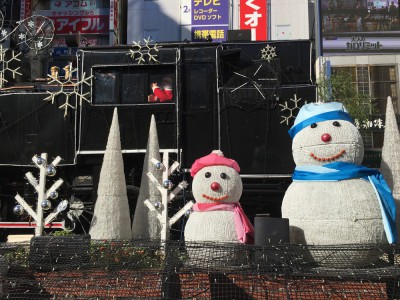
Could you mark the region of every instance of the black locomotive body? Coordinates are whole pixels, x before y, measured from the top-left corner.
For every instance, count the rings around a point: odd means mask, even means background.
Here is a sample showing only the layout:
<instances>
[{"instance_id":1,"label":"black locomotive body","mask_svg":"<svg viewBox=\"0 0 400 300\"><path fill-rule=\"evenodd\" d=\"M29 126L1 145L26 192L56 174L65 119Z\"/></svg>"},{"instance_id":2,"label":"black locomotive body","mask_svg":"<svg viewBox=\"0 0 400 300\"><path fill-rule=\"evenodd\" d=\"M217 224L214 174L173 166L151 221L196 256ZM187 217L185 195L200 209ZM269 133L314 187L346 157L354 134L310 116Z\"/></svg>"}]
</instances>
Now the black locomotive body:
<instances>
[{"instance_id":1,"label":"black locomotive body","mask_svg":"<svg viewBox=\"0 0 400 300\"><path fill-rule=\"evenodd\" d=\"M114 108L118 109L125 172L132 211L139 189L143 160L146 150L151 115L155 116L159 142L161 152L167 150L173 153L172 159L180 162L180 172L176 175L190 181L188 170L195 159L208 154L215 149L221 149L227 157L237 160L240 166L244 187L241 203L251 219L255 214L264 213L279 216L282 197L290 181L294 165L291 150L291 141L287 132L300 105L315 100L316 94L313 71L312 42L303 40L236 43L170 43L106 48L88 47L79 49L73 64L73 81L58 80L38 81L32 79L26 82L11 84L0 91L0 184L1 194L0 221L20 220L13 212L15 194L19 193L34 204L36 195L27 183L24 174L28 171L35 172L32 156L45 152L51 157L60 155L63 159L58 168L58 176L64 180L59 197L73 202L81 223L91 218L82 211L89 210L95 203L98 179ZM152 82L161 82L166 76L172 80L173 100L168 102L148 102ZM184 201L190 200L190 193L185 193Z\"/></svg>"}]
</instances>

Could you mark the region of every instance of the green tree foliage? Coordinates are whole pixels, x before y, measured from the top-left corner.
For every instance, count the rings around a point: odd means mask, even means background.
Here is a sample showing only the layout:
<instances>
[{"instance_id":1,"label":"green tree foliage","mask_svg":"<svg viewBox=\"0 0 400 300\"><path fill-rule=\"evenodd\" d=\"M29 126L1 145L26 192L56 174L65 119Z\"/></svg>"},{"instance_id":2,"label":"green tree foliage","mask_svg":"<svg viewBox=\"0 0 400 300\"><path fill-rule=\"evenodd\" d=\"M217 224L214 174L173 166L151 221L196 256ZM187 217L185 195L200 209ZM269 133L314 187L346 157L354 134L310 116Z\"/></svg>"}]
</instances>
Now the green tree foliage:
<instances>
[{"instance_id":1,"label":"green tree foliage","mask_svg":"<svg viewBox=\"0 0 400 300\"><path fill-rule=\"evenodd\" d=\"M333 72L329 80L322 76L318 86L318 93L320 101L325 102L330 102L334 101L343 103L352 117L360 121L365 120L373 113L373 108L370 95L359 92L354 82L352 82L352 75L346 72L340 71L338 72Z\"/></svg>"}]
</instances>

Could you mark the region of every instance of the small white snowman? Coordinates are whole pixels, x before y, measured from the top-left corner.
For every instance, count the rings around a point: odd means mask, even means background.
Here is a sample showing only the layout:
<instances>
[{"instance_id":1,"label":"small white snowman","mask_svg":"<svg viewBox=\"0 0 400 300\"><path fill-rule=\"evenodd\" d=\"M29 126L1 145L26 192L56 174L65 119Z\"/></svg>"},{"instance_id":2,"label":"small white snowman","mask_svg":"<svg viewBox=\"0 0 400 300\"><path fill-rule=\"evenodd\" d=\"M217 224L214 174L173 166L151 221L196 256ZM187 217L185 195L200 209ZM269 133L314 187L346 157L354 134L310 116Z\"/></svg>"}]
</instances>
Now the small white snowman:
<instances>
[{"instance_id":1,"label":"small white snowman","mask_svg":"<svg viewBox=\"0 0 400 300\"><path fill-rule=\"evenodd\" d=\"M299 112L294 124L289 133L293 139L292 150L296 168L293 174L293 181L285 193L282 205L282 217L290 219L290 243L314 245L365 244L395 243L397 238L395 222L395 205L389 189L381 174L378 170L370 169L360 165L363 159L364 149L362 138L352 119L342 104L337 102L313 103L304 105ZM350 264L364 265L375 259L377 254L364 252L363 256L355 253Z\"/></svg>"},{"instance_id":2,"label":"small white snowman","mask_svg":"<svg viewBox=\"0 0 400 300\"><path fill-rule=\"evenodd\" d=\"M210 154L195 161L191 168L191 175L193 176L192 189L193 195L196 201L185 228L185 241L200 242L209 241L223 243L253 243L254 237L254 228L243 211L239 203L243 187L241 179L239 174L240 168L236 161L225 157L221 151L215 150Z\"/></svg>"}]
</instances>

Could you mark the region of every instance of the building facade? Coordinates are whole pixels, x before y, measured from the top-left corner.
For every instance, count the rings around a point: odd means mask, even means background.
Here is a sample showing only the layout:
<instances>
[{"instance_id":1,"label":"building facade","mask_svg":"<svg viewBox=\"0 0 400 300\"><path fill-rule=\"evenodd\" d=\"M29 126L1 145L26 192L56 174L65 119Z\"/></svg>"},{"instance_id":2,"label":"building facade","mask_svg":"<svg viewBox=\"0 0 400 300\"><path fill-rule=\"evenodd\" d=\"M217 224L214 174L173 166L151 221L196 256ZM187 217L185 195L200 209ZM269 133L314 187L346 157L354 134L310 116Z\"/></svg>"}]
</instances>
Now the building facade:
<instances>
[{"instance_id":1,"label":"building facade","mask_svg":"<svg viewBox=\"0 0 400 300\"><path fill-rule=\"evenodd\" d=\"M400 34L399 1L367 1L362 0L354 1L346 0L334 1L322 0L320 4L321 46L324 60L329 61L333 71L344 71L351 74L352 82L359 93L369 94L371 101L370 106L371 118L360 124L366 148L370 150L371 156L379 155L383 142L383 134L387 97L391 97L394 105L395 113L400 114L399 96L398 98L400 73L399 69L400 59Z\"/></svg>"}]
</instances>

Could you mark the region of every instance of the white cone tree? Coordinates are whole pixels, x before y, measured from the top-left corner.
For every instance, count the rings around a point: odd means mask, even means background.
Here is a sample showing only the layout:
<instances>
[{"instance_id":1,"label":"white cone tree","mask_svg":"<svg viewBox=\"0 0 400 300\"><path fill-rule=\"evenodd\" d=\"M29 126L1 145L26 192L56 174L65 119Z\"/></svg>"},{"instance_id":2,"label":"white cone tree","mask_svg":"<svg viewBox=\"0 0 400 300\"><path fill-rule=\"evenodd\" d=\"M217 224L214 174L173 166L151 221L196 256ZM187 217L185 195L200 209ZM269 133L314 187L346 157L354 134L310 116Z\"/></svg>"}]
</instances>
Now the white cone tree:
<instances>
[{"instance_id":1,"label":"white cone tree","mask_svg":"<svg viewBox=\"0 0 400 300\"><path fill-rule=\"evenodd\" d=\"M97 197L91 227L89 232L92 239L131 240L131 225L124 169L123 159L121 149L120 133L117 109L115 108L114 113L102 166L100 174Z\"/></svg>"},{"instance_id":2,"label":"white cone tree","mask_svg":"<svg viewBox=\"0 0 400 300\"><path fill-rule=\"evenodd\" d=\"M396 206L396 219L398 236L400 232L400 135L396 118L391 97L388 97L387 102L386 115L385 119L384 142L382 149L382 157L380 169L384 177L392 191L393 196L395 200Z\"/></svg>"},{"instance_id":3,"label":"white cone tree","mask_svg":"<svg viewBox=\"0 0 400 300\"><path fill-rule=\"evenodd\" d=\"M161 201L162 195L155 185L150 182L150 180L146 174L150 172L156 174L158 180L162 180L162 174L156 171L156 166L151 161L152 157L160 161L161 160L160 156L158 136L154 114L151 118L148 140L144 162L139 195L134 215L132 229L132 235L133 239L160 239L161 226L157 219L157 212L149 210L145 205L144 202L147 198L154 204Z\"/></svg>"}]
</instances>

